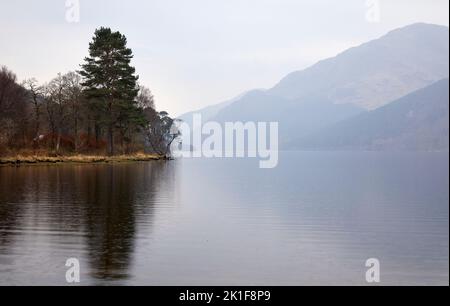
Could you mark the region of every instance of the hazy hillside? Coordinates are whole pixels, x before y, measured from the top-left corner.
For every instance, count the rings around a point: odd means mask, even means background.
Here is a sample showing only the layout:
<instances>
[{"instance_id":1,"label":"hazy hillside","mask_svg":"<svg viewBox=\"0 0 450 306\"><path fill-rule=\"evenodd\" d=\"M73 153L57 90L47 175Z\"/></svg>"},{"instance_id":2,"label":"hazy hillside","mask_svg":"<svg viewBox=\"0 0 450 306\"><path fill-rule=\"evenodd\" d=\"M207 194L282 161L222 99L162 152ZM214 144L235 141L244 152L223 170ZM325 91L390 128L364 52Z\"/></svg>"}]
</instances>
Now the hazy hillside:
<instances>
[{"instance_id":1,"label":"hazy hillside","mask_svg":"<svg viewBox=\"0 0 450 306\"><path fill-rule=\"evenodd\" d=\"M202 119L203 123L214 119L221 110L241 99L243 97L252 91L242 94L232 99L210 106L204 108L199 110L194 111L184 114L177 118L188 124L191 129L193 128L193 114L200 114ZM194 147L184 147L184 150L189 150ZM190 133L194 133L197 131L190 131Z\"/></svg>"},{"instance_id":2,"label":"hazy hillside","mask_svg":"<svg viewBox=\"0 0 450 306\"><path fill-rule=\"evenodd\" d=\"M449 76L449 31L447 27L427 24L415 24L395 30L378 39L348 50L337 56L323 61L305 70L292 73L285 78L270 91L271 94L287 98L306 98L312 95L319 95L336 103L351 103L369 109L374 109L418 89Z\"/></svg>"},{"instance_id":3,"label":"hazy hillside","mask_svg":"<svg viewBox=\"0 0 450 306\"><path fill-rule=\"evenodd\" d=\"M355 116L365 111L364 109L350 104L342 105L333 104L332 102L325 99L312 97L303 101L299 100L291 100L275 96L263 91L253 91L242 98L230 106L225 108L218 113L214 120L220 122L231 122L238 121L245 122L255 120L265 122L279 122L280 133L281 139L280 138L281 145L300 136L309 134L317 130L338 122Z\"/></svg>"},{"instance_id":4,"label":"hazy hillside","mask_svg":"<svg viewBox=\"0 0 450 306\"><path fill-rule=\"evenodd\" d=\"M344 121L292 143L290 147L294 149L357 149L380 150L449 150L449 80L445 79L423 89L419 90L376 110L362 114L354 118Z\"/></svg>"},{"instance_id":5,"label":"hazy hillside","mask_svg":"<svg viewBox=\"0 0 450 306\"><path fill-rule=\"evenodd\" d=\"M184 114L177 118L182 120L190 125L192 124L192 118L193 114L201 114L204 121L209 120L216 116L219 112L219 111L244 97L247 93L244 93L232 99L225 101L221 103L206 107L196 111L194 111Z\"/></svg>"},{"instance_id":6,"label":"hazy hillside","mask_svg":"<svg viewBox=\"0 0 450 306\"><path fill-rule=\"evenodd\" d=\"M423 88L449 76L449 29L445 27L420 23L392 31L382 37L346 51L333 58L322 61L307 69L290 74L272 89L253 91L230 101L200 111L205 119L221 122L232 121L278 121L280 128L280 142L282 147L310 134L365 112L376 109L419 89ZM181 117L189 124L192 119L192 113Z\"/></svg>"}]
</instances>

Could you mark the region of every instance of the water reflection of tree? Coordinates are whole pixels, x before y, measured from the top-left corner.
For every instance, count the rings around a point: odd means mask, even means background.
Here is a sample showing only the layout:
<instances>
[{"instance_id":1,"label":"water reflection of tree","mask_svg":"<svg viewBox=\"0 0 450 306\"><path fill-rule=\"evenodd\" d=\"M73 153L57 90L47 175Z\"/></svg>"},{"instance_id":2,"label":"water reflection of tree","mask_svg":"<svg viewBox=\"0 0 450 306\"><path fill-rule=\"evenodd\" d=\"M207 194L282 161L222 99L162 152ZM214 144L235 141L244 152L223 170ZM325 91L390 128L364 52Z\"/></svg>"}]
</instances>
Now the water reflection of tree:
<instances>
[{"instance_id":1,"label":"water reflection of tree","mask_svg":"<svg viewBox=\"0 0 450 306\"><path fill-rule=\"evenodd\" d=\"M174 167L173 163L159 162L146 163L105 165L95 165L7 168L0 169L0 255L7 255L3 258L12 258L12 246L15 241L22 241L18 235L33 235L33 231L23 230L30 221L33 228L51 231L52 244L61 247L71 244L83 245L86 250L90 276L98 280L123 280L129 277L128 272L132 261L138 227L144 230L152 225L157 195L162 191L165 196L173 194ZM55 260L59 260L58 256L65 253L58 249L60 255L55 255Z\"/></svg>"},{"instance_id":2,"label":"water reflection of tree","mask_svg":"<svg viewBox=\"0 0 450 306\"><path fill-rule=\"evenodd\" d=\"M0 168L0 247L7 249L14 241L14 232L13 230L19 221L23 207L19 203L23 200L24 189L26 188L25 177L18 174L15 168L3 167L5 168Z\"/></svg>"},{"instance_id":3,"label":"water reflection of tree","mask_svg":"<svg viewBox=\"0 0 450 306\"><path fill-rule=\"evenodd\" d=\"M98 279L107 280L127 279L129 266L130 266L135 245L138 215L153 216L154 203L154 197L162 178L165 177L163 173L168 166L164 163L156 163L118 165L101 167L97 168L84 178L82 192L85 215L84 219L87 238L87 246L92 276ZM150 219L145 219L146 224L151 223Z\"/></svg>"}]
</instances>

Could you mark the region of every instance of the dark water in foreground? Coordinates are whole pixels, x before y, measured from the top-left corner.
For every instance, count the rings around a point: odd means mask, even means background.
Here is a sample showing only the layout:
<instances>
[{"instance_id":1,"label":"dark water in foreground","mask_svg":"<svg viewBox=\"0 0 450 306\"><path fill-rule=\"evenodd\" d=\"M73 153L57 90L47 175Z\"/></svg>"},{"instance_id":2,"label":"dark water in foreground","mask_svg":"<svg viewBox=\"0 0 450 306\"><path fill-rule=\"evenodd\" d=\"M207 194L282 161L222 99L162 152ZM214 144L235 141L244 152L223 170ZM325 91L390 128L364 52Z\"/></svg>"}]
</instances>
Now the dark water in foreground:
<instances>
[{"instance_id":1,"label":"dark water in foreground","mask_svg":"<svg viewBox=\"0 0 450 306\"><path fill-rule=\"evenodd\" d=\"M81 263L81 284L160 285L365 285L365 260L374 257L381 261L381 280L384 285L449 284L449 153L282 153L278 169L260 171L257 160L180 160L166 163L162 162L110 165L37 166L16 168L0 168L0 285L65 285L66 258L77 257Z\"/></svg>"}]
</instances>

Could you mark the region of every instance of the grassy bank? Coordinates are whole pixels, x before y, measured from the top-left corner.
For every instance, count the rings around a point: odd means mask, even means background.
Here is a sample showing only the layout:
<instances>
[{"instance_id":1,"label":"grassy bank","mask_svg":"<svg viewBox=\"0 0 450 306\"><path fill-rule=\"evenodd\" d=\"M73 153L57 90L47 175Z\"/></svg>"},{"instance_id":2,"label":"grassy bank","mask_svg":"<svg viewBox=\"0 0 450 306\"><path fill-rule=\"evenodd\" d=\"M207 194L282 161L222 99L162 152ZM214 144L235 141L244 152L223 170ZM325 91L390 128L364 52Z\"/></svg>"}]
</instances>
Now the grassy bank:
<instances>
[{"instance_id":1,"label":"grassy bank","mask_svg":"<svg viewBox=\"0 0 450 306\"><path fill-rule=\"evenodd\" d=\"M165 157L154 154L130 154L132 155L108 156L97 156L81 155L59 156L55 157L38 155L21 155L5 157L0 157L0 166L17 166L22 165L45 164L63 164L68 163L83 164L106 163L136 162L148 161L163 160Z\"/></svg>"}]
</instances>

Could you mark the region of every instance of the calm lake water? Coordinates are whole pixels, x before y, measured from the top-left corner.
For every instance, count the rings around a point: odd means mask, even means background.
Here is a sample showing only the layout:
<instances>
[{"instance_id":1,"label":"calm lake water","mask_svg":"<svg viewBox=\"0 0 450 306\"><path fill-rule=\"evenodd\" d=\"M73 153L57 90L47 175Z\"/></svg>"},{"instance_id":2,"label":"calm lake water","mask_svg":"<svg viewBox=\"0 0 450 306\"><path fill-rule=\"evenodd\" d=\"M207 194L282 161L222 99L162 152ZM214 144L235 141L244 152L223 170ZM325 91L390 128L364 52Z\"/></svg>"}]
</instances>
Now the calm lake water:
<instances>
[{"instance_id":1,"label":"calm lake water","mask_svg":"<svg viewBox=\"0 0 450 306\"><path fill-rule=\"evenodd\" d=\"M81 262L81 285L365 285L366 259L377 258L381 264L381 282L385 285L449 285L449 153L364 153L306 152L301 153L282 153L278 168L270 170L258 169L258 160L208 160L200 159L109 165L77 165L0 168L0 285L65 285L66 259L74 257Z\"/></svg>"}]
</instances>

